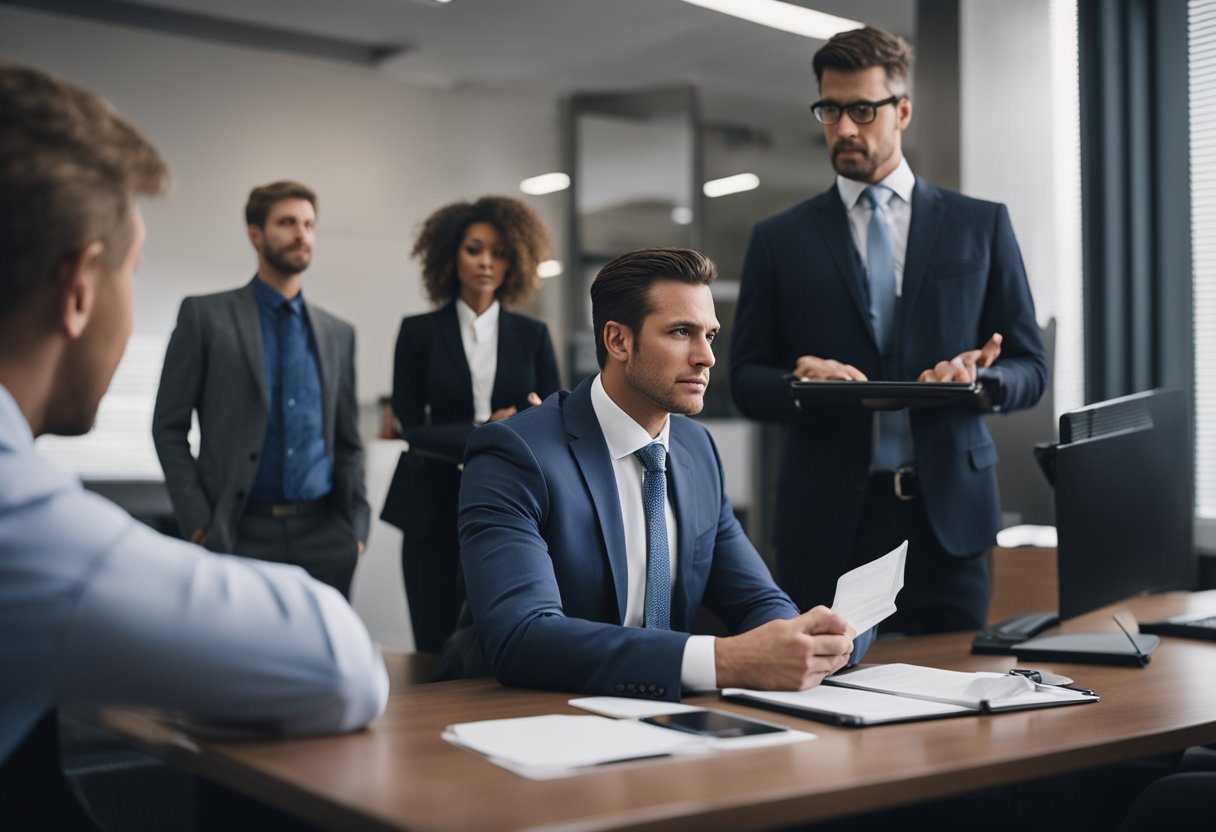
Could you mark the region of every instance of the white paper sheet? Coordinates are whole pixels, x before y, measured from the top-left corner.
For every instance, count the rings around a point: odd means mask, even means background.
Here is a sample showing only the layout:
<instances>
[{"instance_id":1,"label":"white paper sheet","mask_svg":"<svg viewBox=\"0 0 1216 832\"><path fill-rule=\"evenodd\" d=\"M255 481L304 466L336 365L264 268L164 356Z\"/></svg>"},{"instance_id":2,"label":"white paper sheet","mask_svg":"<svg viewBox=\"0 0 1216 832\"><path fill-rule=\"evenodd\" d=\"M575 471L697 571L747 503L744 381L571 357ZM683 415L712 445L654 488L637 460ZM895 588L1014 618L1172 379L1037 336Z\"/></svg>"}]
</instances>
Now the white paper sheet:
<instances>
[{"instance_id":1,"label":"white paper sheet","mask_svg":"<svg viewBox=\"0 0 1216 832\"><path fill-rule=\"evenodd\" d=\"M628 718L637 719L652 716L690 712L703 709L694 706L664 701L659 702L635 698L604 696L575 698L567 701L569 705L604 716L619 718Z\"/></svg>"},{"instance_id":2,"label":"white paper sheet","mask_svg":"<svg viewBox=\"0 0 1216 832\"><path fill-rule=\"evenodd\" d=\"M548 715L535 717L495 720L449 725L442 735L446 741L482 754L491 762L530 779L550 779L591 771L601 764L651 760L658 757L691 755L783 745L815 739L814 734L792 729L778 733L734 738L706 738L629 719L613 719L597 716Z\"/></svg>"},{"instance_id":3,"label":"white paper sheet","mask_svg":"<svg viewBox=\"0 0 1216 832\"><path fill-rule=\"evenodd\" d=\"M904 583L904 569L908 545L907 540L884 556L858 567L839 577L832 609L847 618L859 634L876 625L896 611L896 597Z\"/></svg>"}]
</instances>

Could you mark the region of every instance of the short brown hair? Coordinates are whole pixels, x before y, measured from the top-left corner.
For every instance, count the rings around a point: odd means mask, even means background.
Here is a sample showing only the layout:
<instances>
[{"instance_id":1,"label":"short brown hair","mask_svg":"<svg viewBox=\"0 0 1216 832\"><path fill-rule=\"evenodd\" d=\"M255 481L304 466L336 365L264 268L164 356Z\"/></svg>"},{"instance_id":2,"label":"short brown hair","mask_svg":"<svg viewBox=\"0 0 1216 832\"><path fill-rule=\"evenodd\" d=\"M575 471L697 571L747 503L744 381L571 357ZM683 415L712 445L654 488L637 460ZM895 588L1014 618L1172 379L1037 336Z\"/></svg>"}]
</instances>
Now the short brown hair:
<instances>
[{"instance_id":1,"label":"short brown hair","mask_svg":"<svg viewBox=\"0 0 1216 832\"><path fill-rule=\"evenodd\" d=\"M817 81L821 84L823 70L828 69L849 72L880 66L884 68L888 82L900 88L891 90L896 93L906 93L911 61L911 49L903 38L874 27L867 26L860 29L850 30L836 34L814 55L813 66Z\"/></svg>"},{"instance_id":2,"label":"short brown hair","mask_svg":"<svg viewBox=\"0 0 1216 832\"><path fill-rule=\"evenodd\" d=\"M268 216L272 207L277 203L285 199L304 199L311 203L315 213L317 209L317 196L311 189L297 182L285 180L254 188L250 193L245 208L246 224L264 228Z\"/></svg>"},{"instance_id":3,"label":"short brown hair","mask_svg":"<svg viewBox=\"0 0 1216 832\"><path fill-rule=\"evenodd\" d=\"M602 268L591 285L592 316L595 333L597 361L602 370L607 360L607 349L603 341L604 326L611 320L626 326L633 332L639 332L643 322L653 309L650 287L656 282L666 280L698 285L709 285L717 276L716 267L708 257L693 249L670 247L655 247L631 251L616 258Z\"/></svg>"},{"instance_id":4,"label":"short brown hair","mask_svg":"<svg viewBox=\"0 0 1216 832\"><path fill-rule=\"evenodd\" d=\"M136 196L160 194L168 184L168 168L158 152L139 132L92 92L30 67L0 61L0 317L8 317L42 282L52 280L61 264L97 240L103 244L105 263L116 264L127 254L134 239L133 201Z\"/></svg>"},{"instance_id":5,"label":"short brown hair","mask_svg":"<svg viewBox=\"0 0 1216 832\"><path fill-rule=\"evenodd\" d=\"M442 305L456 298L460 291L457 263L458 250L469 225L480 222L490 223L498 231L508 252L507 273L495 296L503 303L508 305L523 300L539 288L540 280L537 271L540 262L549 256L549 236L543 221L530 207L515 199L503 196L485 196L474 202L455 202L442 207L425 219L411 253L422 261L422 277L424 292L433 304Z\"/></svg>"}]
</instances>

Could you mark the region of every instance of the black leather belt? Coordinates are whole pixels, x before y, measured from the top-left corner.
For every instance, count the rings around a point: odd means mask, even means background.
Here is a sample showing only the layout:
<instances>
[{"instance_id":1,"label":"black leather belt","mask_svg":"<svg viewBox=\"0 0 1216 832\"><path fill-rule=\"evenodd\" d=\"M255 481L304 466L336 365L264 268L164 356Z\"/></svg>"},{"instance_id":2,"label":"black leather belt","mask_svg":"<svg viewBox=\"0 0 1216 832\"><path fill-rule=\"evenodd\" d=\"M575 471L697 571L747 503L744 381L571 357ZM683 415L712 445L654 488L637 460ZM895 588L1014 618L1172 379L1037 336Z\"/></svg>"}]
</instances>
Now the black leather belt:
<instances>
[{"instance_id":1,"label":"black leather belt","mask_svg":"<svg viewBox=\"0 0 1216 832\"><path fill-rule=\"evenodd\" d=\"M902 501L908 501L918 498L920 494L919 478L915 469L908 467L893 471L876 471L870 475L871 487L876 487L893 494L898 499Z\"/></svg>"},{"instance_id":2,"label":"black leather belt","mask_svg":"<svg viewBox=\"0 0 1216 832\"><path fill-rule=\"evenodd\" d=\"M250 515L277 518L299 517L315 515L324 512L327 507L327 500L323 498L310 501L290 503L278 503L251 500L246 503L245 513Z\"/></svg>"}]
</instances>

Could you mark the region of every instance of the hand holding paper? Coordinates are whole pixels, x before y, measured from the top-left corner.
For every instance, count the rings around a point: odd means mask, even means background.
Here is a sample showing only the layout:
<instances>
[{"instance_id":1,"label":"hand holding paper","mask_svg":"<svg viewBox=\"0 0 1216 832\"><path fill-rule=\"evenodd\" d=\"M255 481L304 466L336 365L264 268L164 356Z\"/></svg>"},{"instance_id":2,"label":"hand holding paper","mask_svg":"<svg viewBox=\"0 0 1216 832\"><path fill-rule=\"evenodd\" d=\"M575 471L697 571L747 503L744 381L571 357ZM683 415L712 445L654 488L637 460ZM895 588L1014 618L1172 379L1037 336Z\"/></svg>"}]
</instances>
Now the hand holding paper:
<instances>
[{"instance_id":1,"label":"hand holding paper","mask_svg":"<svg viewBox=\"0 0 1216 832\"><path fill-rule=\"evenodd\" d=\"M896 611L895 598L904 585L904 570L908 544L906 540L900 546L880 558L858 567L839 577L832 609L847 619L860 634L873 627Z\"/></svg>"}]
</instances>

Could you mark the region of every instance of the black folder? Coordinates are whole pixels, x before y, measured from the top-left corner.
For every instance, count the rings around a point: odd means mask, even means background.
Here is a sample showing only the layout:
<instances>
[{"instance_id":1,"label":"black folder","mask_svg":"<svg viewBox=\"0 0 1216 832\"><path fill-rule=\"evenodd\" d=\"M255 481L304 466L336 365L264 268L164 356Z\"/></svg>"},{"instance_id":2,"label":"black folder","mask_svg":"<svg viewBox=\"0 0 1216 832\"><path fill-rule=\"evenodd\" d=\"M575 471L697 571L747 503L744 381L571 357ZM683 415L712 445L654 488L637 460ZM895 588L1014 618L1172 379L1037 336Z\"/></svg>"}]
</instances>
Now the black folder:
<instances>
[{"instance_id":1,"label":"black folder","mask_svg":"<svg viewBox=\"0 0 1216 832\"><path fill-rule=\"evenodd\" d=\"M981 389L979 383L957 382L940 382L791 380L790 385L792 394L799 409L846 409L897 410L906 407L921 407L957 404L973 401Z\"/></svg>"}]
</instances>

